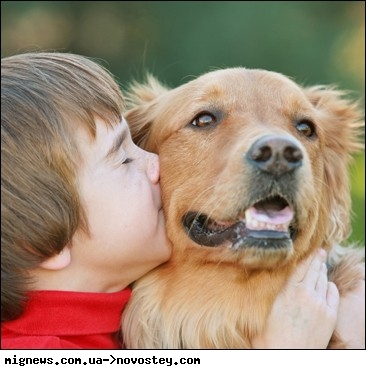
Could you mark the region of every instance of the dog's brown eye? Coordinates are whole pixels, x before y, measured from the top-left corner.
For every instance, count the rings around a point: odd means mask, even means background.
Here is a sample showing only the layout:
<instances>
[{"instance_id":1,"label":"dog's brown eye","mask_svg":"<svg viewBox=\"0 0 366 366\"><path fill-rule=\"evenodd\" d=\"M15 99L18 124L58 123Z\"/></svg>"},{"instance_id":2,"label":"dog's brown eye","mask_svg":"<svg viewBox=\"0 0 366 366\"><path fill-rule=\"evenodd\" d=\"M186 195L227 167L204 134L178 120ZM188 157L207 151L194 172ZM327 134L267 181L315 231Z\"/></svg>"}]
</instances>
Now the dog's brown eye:
<instances>
[{"instance_id":1,"label":"dog's brown eye","mask_svg":"<svg viewBox=\"0 0 366 366\"><path fill-rule=\"evenodd\" d=\"M316 136L315 126L312 121L311 121L307 119L302 119L304 120L301 120L297 123L296 128L301 134L309 138L312 138Z\"/></svg>"},{"instance_id":2,"label":"dog's brown eye","mask_svg":"<svg viewBox=\"0 0 366 366\"><path fill-rule=\"evenodd\" d=\"M210 125L215 122L216 122L216 118L212 115L208 113L203 113L199 115L190 123L193 125L199 127L205 127Z\"/></svg>"}]
</instances>

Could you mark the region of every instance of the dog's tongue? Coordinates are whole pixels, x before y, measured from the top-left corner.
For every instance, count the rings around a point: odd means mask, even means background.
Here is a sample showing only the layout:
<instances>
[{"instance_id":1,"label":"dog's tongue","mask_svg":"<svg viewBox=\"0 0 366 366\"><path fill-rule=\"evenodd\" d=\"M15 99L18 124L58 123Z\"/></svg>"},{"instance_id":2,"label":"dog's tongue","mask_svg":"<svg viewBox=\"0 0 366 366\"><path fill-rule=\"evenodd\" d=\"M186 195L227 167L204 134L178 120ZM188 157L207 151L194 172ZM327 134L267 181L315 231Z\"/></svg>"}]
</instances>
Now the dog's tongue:
<instances>
[{"instance_id":1,"label":"dog's tongue","mask_svg":"<svg viewBox=\"0 0 366 366\"><path fill-rule=\"evenodd\" d=\"M247 229L252 230L264 230L279 231L283 231L287 232L289 228L290 223L294 216L293 210L288 206L287 206L280 210L277 210L273 208L263 209L258 209L253 206L249 208L245 211L245 217L246 225Z\"/></svg>"}]
</instances>

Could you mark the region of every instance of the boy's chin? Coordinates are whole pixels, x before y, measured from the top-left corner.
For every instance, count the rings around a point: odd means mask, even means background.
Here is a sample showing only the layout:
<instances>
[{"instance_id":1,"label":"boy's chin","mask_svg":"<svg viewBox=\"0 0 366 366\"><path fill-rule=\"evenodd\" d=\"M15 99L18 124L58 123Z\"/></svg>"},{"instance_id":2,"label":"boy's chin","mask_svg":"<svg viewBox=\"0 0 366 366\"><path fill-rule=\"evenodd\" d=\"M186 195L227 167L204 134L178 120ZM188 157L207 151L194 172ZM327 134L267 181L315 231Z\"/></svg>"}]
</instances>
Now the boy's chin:
<instances>
[{"instance_id":1,"label":"boy's chin","mask_svg":"<svg viewBox=\"0 0 366 366\"><path fill-rule=\"evenodd\" d=\"M152 255L150 259L150 267L147 271L147 272L153 269L166 262L170 259L172 252L172 247L170 242L165 236L165 242L164 240L160 243L158 248L155 248L155 251Z\"/></svg>"}]
</instances>

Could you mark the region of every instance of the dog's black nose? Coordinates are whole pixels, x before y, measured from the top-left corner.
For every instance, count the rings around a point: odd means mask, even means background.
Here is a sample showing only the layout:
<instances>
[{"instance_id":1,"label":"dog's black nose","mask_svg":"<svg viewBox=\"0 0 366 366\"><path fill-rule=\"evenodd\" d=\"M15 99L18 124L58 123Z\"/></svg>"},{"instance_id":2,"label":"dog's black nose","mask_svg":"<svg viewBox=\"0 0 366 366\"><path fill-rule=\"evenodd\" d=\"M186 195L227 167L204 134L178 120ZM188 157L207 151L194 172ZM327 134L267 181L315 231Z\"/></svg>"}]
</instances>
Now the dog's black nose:
<instances>
[{"instance_id":1,"label":"dog's black nose","mask_svg":"<svg viewBox=\"0 0 366 366\"><path fill-rule=\"evenodd\" d=\"M271 174L277 176L290 172L298 168L302 164L303 156L299 143L296 140L289 137L278 135L267 135L256 140L250 148L246 155L246 159L253 165L263 171Z\"/></svg>"}]
</instances>

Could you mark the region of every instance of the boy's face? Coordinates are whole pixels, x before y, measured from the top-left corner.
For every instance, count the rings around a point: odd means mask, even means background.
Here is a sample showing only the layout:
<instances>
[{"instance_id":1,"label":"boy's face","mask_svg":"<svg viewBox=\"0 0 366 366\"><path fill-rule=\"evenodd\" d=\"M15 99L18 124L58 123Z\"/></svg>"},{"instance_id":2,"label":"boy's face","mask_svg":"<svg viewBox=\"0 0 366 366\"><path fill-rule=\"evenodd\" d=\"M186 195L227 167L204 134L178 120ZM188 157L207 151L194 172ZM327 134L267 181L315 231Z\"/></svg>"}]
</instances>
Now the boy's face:
<instances>
[{"instance_id":1,"label":"boy's face","mask_svg":"<svg viewBox=\"0 0 366 366\"><path fill-rule=\"evenodd\" d=\"M81 277L90 274L99 288L85 290L110 292L120 290L153 268L169 259L171 249L165 233L165 222L162 209L159 181L159 164L158 157L139 148L133 143L126 121L113 128L106 125L103 121L96 119L96 139L94 140L84 131L79 131L77 135L82 161L78 177L78 183L82 205L86 213L90 236L79 230L74 235L71 248L71 261L80 268Z\"/></svg>"}]
</instances>

